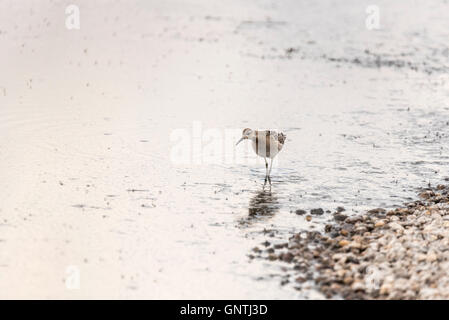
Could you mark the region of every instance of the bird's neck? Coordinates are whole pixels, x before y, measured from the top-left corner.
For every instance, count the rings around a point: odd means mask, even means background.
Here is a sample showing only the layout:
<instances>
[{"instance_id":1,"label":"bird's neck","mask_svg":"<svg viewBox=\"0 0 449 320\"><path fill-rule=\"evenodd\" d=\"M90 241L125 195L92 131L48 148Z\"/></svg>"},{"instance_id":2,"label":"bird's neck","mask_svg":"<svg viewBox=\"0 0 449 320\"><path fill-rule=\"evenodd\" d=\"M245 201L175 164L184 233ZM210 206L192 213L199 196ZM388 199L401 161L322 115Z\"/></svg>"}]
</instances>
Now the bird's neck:
<instances>
[{"instance_id":1,"label":"bird's neck","mask_svg":"<svg viewBox=\"0 0 449 320\"><path fill-rule=\"evenodd\" d=\"M248 137L249 140L254 141L255 141L257 136L256 132L252 132Z\"/></svg>"}]
</instances>

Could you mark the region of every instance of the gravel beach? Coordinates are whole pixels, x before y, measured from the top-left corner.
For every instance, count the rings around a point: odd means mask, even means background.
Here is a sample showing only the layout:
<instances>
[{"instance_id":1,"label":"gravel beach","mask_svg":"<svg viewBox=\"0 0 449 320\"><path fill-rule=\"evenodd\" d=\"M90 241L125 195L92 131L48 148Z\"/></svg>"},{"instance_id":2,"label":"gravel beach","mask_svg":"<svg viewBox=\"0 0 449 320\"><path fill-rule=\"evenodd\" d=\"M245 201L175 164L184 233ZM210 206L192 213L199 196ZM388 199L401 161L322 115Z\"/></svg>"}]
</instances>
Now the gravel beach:
<instances>
[{"instance_id":1,"label":"gravel beach","mask_svg":"<svg viewBox=\"0 0 449 320\"><path fill-rule=\"evenodd\" d=\"M419 200L408 203L401 207L390 211L380 208L374 209L357 216L347 216L341 207L333 214L334 222L325 226L324 232L310 231L301 232L292 236L287 243L280 243L266 249L266 258L270 260L280 260L294 265L295 275L288 281L294 281L299 291L305 283L312 282L326 298L363 299L449 299L449 186L439 185L435 188L426 188L419 195Z\"/></svg>"}]
</instances>

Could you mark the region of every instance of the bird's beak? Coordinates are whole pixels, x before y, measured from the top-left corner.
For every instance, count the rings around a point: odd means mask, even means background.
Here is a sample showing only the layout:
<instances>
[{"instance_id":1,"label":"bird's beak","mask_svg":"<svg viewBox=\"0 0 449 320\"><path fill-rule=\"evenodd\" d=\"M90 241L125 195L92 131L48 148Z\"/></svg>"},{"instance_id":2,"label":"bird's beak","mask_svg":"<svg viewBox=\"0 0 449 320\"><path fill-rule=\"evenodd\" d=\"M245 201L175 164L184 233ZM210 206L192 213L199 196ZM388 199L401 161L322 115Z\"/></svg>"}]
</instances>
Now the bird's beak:
<instances>
[{"instance_id":1,"label":"bird's beak","mask_svg":"<svg viewBox=\"0 0 449 320\"><path fill-rule=\"evenodd\" d=\"M243 137L235 144L237 145L242 141L244 140L244 137Z\"/></svg>"}]
</instances>

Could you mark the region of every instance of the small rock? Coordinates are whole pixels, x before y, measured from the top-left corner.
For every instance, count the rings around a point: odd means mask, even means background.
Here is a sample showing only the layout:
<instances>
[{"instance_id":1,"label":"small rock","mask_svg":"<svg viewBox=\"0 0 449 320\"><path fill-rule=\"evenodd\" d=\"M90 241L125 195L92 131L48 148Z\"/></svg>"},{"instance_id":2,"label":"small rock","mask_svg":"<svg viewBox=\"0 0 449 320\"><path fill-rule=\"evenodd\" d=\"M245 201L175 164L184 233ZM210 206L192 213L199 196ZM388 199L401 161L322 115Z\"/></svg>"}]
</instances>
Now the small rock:
<instances>
[{"instance_id":1,"label":"small rock","mask_svg":"<svg viewBox=\"0 0 449 320\"><path fill-rule=\"evenodd\" d=\"M338 214L334 214L334 219L337 221L345 221L347 218L347 216L342 214L336 213Z\"/></svg>"},{"instance_id":2,"label":"small rock","mask_svg":"<svg viewBox=\"0 0 449 320\"><path fill-rule=\"evenodd\" d=\"M338 231L334 230L331 230L330 235L331 238L335 238L339 236L340 235Z\"/></svg>"},{"instance_id":3,"label":"small rock","mask_svg":"<svg viewBox=\"0 0 449 320\"><path fill-rule=\"evenodd\" d=\"M296 278L295 281L299 283L304 283L306 280L306 278L300 276Z\"/></svg>"},{"instance_id":4,"label":"small rock","mask_svg":"<svg viewBox=\"0 0 449 320\"><path fill-rule=\"evenodd\" d=\"M299 51L299 49L290 47L291 48L287 48L285 51L287 55L289 55L295 52Z\"/></svg>"},{"instance_id":5,"label":"small rock","mask_svg":"<svg viewBox=\"0 0 449 320\"><path fill-rule=\"evenodd\" d=\"M275 249L279 249L286 248L288 247L288 243L283 243L279 244L275 244L274 247Z\"/></svg>"},{"instance_id":6,"label":"small rock","mask_svg":"<svg viewBox=\"0 0 449 320\"><path fill-rule=\"evenodd\" d=\"M306 214L306 211L301 209L298 209L294 212L298 215L302 215Z\"/></svg>"},{"instance_id":7,"label":"small rock","mask_svg":"<svg viewBox=\"0 0 449 320\"><path fill-rule=\"evenodd\" d=\"M362 281L357 281L359 280L355 281L354 281L351 286L351 289L355 291L364 291L365 289L365 287Z\"/></svg>"},{"instance_id":8,"label":"small rock","mask_svg":"<svg viewBox=\"0 0 449 320\"><path fill-rule=\"evenodd\" d=\"M367 212L368 214L373 215L384 215L386 212L386 210L382 208L375 208L377 209L372 209Z\"/></svg>"},{"instance_id":9,"label":"small rock","mask_svg":"<svg viewBox=\"0 0 449 320\"><path fill-rule=\"evenodd\" d=\"M277 260L277 256L274 254L272 253L268 255L268 259L271 261Z\"/></svg>"},{"instance_id":10,"label":"small rock","mask_svg":"<svg viewBox=\"0 0 449 320\"><path fill-rule=\"evenodd\" d=\"M279 259L285 262L290 262L292 261L294 257L292 253L288 252L286 253L280 254Z\"/></svg>"},{"instance_id":11,"label":"small rock","mask_svg":"<svg viewBox=\"0 0 449 320\"><path fill-rule=\"evenodd\" d=\"M355 223L359 222L363 221L363 218L359 216L350 216L352 217L348 217L345 221L346 223L353 224L357 224Z\"/></svg>"},{"instance_id":12,"label":"small rock","mask_svg":"<svg viewBox=\"0 0 449 320\"><path fill-rule=\"evenodd\" d=\"M318 208L316 209L311 209L310 212L312 215L322 215L324 214L324 210L322 208Z\"/></svg>"},{"instance_id":13,"label":"small rock","mask_svg":"<svg viewBox=\"0 0 449 320\"><path fill-rule=\"evenodd\" d=\"M403 230L404 228L398 223L396 222L390 222L388 225L390 228L398 232L404 231Z\"/></svg>"},{"instance_id":14,"label":"small rock","mask_svg":"<svg viewBox=\"0 0 449 320\"><path fill-rule=\"evenodd\" d=\"M375 225L376 229L378 227L383 227L385 224L386 223L382 220L380 220L376 222Z\"/></svg>"},{"instance_id":15,"label":"small rock","mask_svg":"<svg viewBox=\"0 0 449 320\"><path fill-rule=\"evenodd\" d=\"M345 277L343 280L343 282L345 285L349 285L352 284L354 280L353 279L352 277L348 276L349 277Z\"/></svg>"},{"instance_id":16,"label":"small rock","mask_svg":"<svg viewBox=\"0 0 449 320\"><path fill-rule=\"evenodd\" d=\"M391 292L392 286L390 284L384 283L381 287L379 291L379 294L382 295L387 295Z\"/></svg>"},{"instance_id":17,"label":"small rock","mask_svg":"<svg viewBox=\"0 0 449 320\"><path fill-rule=\"evenodd\" d=\"M357 241L352 241L353 242L350 242L349 246L350 248L361 249L365 247L359 242Z\"/></svg>"},{"instance_id":18,"label":"small rock","mask_svg":"<svg viewBox=\"0 0 449 320\"><path fill-rule=\"evenodd\" d=\"M426 191L422 192L418 195L419 197L424 199L428 199L435 195L433 191Z\"/></svg>"},{"instance_id":19,"label":"small rock","mask_svg":"<svg viewBox=\"0 0 449 320\"><path fill-rule=\"evenodd\" d=\"M339 244L339 246L343 247L349 244L350 242L347 240L340 240L338 244Z\"/></svg>"},{"instance_id":20,"label":"small rock","mask_svg":"<svg viewBox=\"0 0 449 320\"><path fill-rule=\"evenodd\" d=\"M426 262L431 262L429 263L436 261L437 259L437 255L434 253L428 253L427 256L426 260L428 261Z\"/></svg>"},{"instance_id":21,"label":"small rock","mask_svg":"<svg viewBox=\"0 0 449 320\"><path fill-rule=\"evenodd\" d=\"M343 269L338 269L336 273L338 277L342 278L346 275L347 271Z\"/></svg>"},{"instance_id":22,"label":"small rock","mask_svg":"<svg viewBox=\"0 0 449 320\"><path fill-rule=\"evenodd\" d=\"M313 218L309 215L307 215L306 218L306 220L310 222L312 219Z\"/></svg>"}]
</instances>

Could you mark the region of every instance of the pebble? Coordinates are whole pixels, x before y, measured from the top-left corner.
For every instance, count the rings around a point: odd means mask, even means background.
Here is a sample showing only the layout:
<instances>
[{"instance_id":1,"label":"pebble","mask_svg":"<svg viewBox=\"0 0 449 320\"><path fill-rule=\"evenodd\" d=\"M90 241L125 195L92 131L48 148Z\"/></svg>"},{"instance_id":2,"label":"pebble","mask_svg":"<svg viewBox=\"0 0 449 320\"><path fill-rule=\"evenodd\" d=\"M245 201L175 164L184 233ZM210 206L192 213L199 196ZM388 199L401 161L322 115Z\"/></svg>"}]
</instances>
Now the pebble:
<instances>
[{"instance_id":1,"label":"pebble","mask_svg":"<svg viewBox=\"0 0 449 320\"><path fill-rule=\"evenodd\" d=\"M373 215L385 214L386 212L386 210L382 208L375 208L377 209L372 209L367 212L368 214Z\"/></svg>"},{"instance_id":2,"label":"pebble","mask_svg":"<svg viewBox=\"0 0 449 320\"><path fill-rule=\"evenodd\" d=\"M318 208L316 209L311 209L310 212L312 215L322 215L324 214L324 210L322 208Z\"/></svg>"},{"instance_id":3,"label":"pebble","mask_svg":"<svg viewBox=\"0 0 449 320\"><path fill-rule=\"evenodd\" d=\"M420 192L419 197L425 199L429 199L433 196L435 195L433 191L425 191L421 193Z\"/></svg>"},{"instance_id":4,"label":"pebble","mask_svg":"<svg viewBox=\"0 0 449 320\"><path fill-rule=\"evenodd\" d=\"M351 289L355 291L364 290L365 288L364 284L360 281L354 281L351 286Z\"/></svg>"},{"instance_id":5,"label":"pebble","mask_svg":"<svg viewBox=\"0 0 449 320\"><path fill-rule=\"evenodd\" d=\"M299 283L303 283L303 282L307 281L307 279L303 277L300 276L296 278L295 281Z\"/></svg>"},{"instance_id":6,"label":"pebble","mask_svg":"<svg viewBox=\"0 0 449 320\"><path fill-rule=\"evenodd\" d=\"M343 283L346 285L349 285L353 283L353 278L351 277L346 277L343 279Z\"/></svg>"},{"instance_id":7,"label":"pebble","mask_svg":"<svg viewBox=\"0 0 449 320\"><path fill-rule=\"evenodd\" d=\"M433 253L429 253L431 254L428 254L426 259L428 263L429 262L433 262L437 260L437 255Z\"/></svg>"},{"instance_id":8,"label":"pebble","mask_svg":"<svg viewBox=\"0 0 449 320\"><path fill-rule=\"evenodd\" d=\"M288 252L286 253L284 253L279 256L279 259L285 262L291 262L293 260L294 256L292 253Z\"/></svg>"},{"instance_id":9,"label":"pebble","mask_svg":"<svg viewBox=\"0 0 449 320\"><path fill-rule=\"evenodd\" d=\"M392 288L393 287L389 284L385 283L380 287L379 294L382 295L387 295L391 292Z\"/></svg>"},{"instance_id":10,"label":"pebble","mask_svg":"<svg viewBox=\"0 0 449 320\"><path fill-rule=\"evenodd\" d=\"M275 244L274 247L275 249L279 249L286 248L288 247L288 243L282 243L278 244Z\"/></svg>"},{"instance_id":11,"label":"pebble","mask_svg":"<svg viewBox=\"0 0 449 320\"><path fill-rule=\"evenodd\" d=\"M268 259L271 261L277 260L277 258L276 254L271 253L271 254L268 255Z\"/></svg>"},{"instance_id":12,"label":"pebble","mask_svg":"<svg viewBox=\"0 0 449 320\"><path fill-rule=\"evenodd\" d=\"M385 224L386 223L382 220L380 220L375 223L375 227L383 227Z\"/></svg>"},{"instance_id":13,"label":"pebble","mask_svg":"<svg viewBox=\"0 0 449 320\"><path fill-rule=\"evenodd\" d=\"M350 242L347 240L340 240L338 244L340 244L338 245L342 247L348 245Z\"/></svg>"},{"instance_id":14,"label":"pebble","mask_svg":"<svg viewBox=\"0 0 449 320\"><path fill-rule=\"evenodd\" d=\"M345 221L347 218L347 216L342 214L337 213L335 214L334 215L334 219L337 221Z\"/></svg>"}]
</instances>

